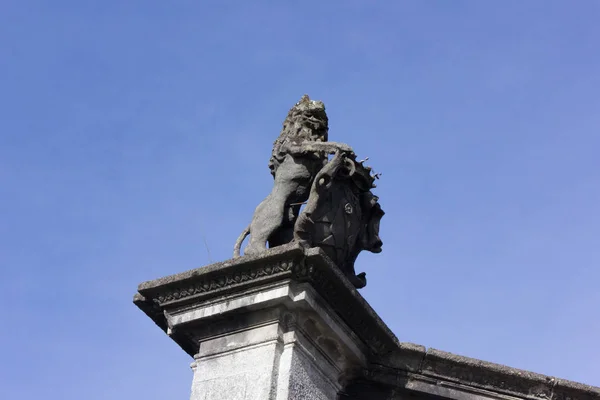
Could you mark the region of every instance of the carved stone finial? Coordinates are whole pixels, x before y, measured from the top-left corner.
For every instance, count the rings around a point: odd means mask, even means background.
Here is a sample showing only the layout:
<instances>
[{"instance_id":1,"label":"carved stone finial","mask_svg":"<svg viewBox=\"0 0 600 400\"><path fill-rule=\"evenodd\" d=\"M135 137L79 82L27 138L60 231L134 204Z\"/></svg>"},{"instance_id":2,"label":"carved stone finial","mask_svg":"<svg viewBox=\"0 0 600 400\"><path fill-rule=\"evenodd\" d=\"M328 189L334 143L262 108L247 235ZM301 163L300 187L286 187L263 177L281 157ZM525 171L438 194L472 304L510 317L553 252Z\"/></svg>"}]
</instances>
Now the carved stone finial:
<instances>
[{"instance_id":1,"label":"carved stone finial","mask_svg":"<svg viewBox=\"0 0 600 400\"><path fill-rule=\"evenodd\" d=\"M365 273L355 275L354 262L361 250L380 252L382 243L379 237L379 222L384 213L378 203L378 198L370 192L377 177L371 175L371 168L364 166L362 161L358 161L351 147L342 143L328 142L328 119L323 102L312 100L306 94L290 110L284 121L281 133L274 144L269 166L275 181L272 191L257 207L251 223L239 237L234 250L234 258L240 255L241 245L246 236L250 235L250 240L244 254L257 254L269 247L295 242L306 247L321 247L357 288L366 285ZM301 205L306 203L306 209L301 213ZM328 154L334 154L333 158L329 161Z\"/></svg>"}]
</instances>

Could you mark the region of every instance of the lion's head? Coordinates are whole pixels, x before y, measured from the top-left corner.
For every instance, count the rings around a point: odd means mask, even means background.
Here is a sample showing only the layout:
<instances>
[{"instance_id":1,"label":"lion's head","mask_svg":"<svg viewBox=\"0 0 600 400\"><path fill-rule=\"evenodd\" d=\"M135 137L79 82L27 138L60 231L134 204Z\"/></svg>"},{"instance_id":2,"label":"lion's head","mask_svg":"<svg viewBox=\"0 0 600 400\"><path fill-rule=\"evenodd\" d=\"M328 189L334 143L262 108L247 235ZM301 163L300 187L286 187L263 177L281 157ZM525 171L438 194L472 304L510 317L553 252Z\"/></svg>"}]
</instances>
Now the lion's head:
<instances>
[{"instance_id":1,"label":"lion's head","mask_svg":"<svg viewBox=\"0 0 600 400\"><path fill-rule=\"evenodd\" d=\"M284 120L282 129L278 138L274 143L271 159L269 163L269 167L273 174L285 156L281 149L284 143L295 144L300 144L306 141L319 141L324 142L328 140L328 118L325 109L324 103L321 101L310 100L309 95L304 95L289 111L287 116Z\"/></svg>"}]
</instances>

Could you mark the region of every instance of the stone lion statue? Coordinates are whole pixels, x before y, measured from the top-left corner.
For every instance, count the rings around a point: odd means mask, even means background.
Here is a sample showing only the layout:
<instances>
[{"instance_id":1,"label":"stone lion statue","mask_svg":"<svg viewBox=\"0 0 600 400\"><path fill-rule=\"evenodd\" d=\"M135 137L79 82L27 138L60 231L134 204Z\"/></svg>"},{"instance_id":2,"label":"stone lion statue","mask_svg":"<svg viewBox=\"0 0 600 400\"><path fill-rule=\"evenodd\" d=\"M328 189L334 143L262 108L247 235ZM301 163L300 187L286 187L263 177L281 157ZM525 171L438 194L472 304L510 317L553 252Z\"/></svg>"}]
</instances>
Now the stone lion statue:
<instances>
[{"instance_id":1,"label":"stone lion statue","mask_svg":"<svg viewBox=\"0 0 600 400\"><path fill-rule=\"evenodd\" d=\"M365 273L355 274L354 263L359 253L364 250L379 253L383 242L379 237L379 222L384 214L375 195L370 192L378 175L372 176L370 168L357 161L354 151L347 145L342 143L328 142L328 120L323 102L310 100L306 94L289 112L283 124L283 129L275 142L269 164L274 180L274 185L270 194L257 206L250 224L242 233L235 244L234 257L239 257L244 239L250 234L250 240L244 254L257 254L271 247L293 242L305 247L320 247L341 270L355 287L360 288L366 285ZM304 210L300 212L302 204L306 204Z\"/></svg>"},{"instance_id":2,"label":"stone lion statue","mask_svg":"<svg viewBox=\"0 0 600 400\"><path fill-rule=\"evenodd\" d=\"M255 254L266 249L267 243L272 247L291 242L293 238L293 228L302 204L307 201L311 185L317 172L326 164L329 155L340 149L352 153L350 146L340 143L328 142L328 120L323 102L310 100L305 94L296 105L292 107L284 121L282 130L274 145L269 167L274 178L274 185L270 194L257 206L250 224L239 237L235 245L234 256L239 256L241 245L246 236L250 235L250 241L244 251L245 254Z\"/></svg>"}]
</instances>

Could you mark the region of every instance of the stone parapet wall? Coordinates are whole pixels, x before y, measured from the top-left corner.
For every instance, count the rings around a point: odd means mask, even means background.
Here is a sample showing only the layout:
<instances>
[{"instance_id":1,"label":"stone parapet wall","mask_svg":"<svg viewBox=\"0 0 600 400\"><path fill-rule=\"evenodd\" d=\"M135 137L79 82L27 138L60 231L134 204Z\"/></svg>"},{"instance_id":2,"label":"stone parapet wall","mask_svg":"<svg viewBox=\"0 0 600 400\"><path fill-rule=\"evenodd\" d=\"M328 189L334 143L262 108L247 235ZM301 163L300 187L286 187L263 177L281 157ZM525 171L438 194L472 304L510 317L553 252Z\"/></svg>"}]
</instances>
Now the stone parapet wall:
<instances>
[{"instance_id":1,"label":"stone parapet wall","mask_svg":"<svg viewBox=\"0 0 600 400\"><path fill-rule=\"evenodd\" d=\"M401 343L398 353L393 356L399 360L380 364L373 364L364 370L362 378L356 380L356 387L352 390L360 392L366 390L368 392L377 390L388 395L396 393L400 396L409 393L418 393L427 398L429 394L432 398L481 399L503 399L586 400L600 400L600 388L475 359L408 343ZM415 362L399 367L390 366L401 364L408 356Z\"/></svg>"}]
</instances>

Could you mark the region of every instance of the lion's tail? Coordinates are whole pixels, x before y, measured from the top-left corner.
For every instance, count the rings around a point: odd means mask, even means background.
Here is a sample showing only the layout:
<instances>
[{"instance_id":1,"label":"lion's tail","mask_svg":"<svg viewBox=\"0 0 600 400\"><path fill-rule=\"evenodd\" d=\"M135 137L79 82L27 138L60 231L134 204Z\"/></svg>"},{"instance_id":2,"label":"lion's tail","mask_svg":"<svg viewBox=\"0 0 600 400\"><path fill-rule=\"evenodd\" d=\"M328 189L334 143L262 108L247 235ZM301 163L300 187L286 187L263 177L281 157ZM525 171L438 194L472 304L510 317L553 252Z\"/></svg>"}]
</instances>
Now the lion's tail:
<instances>
[{"instance_id":1,"label":"lion's tail","mask_svg":"<svg viewBox=\"0 0 600 400\"><path fill-rule=\"evenodd\" d=\"M250 225L248 225L238 238L235 244L234 249L234 258L239 257L240 257L241 247L242 244L245 239L250 233Z\"/></svg>"}]
</instances>

